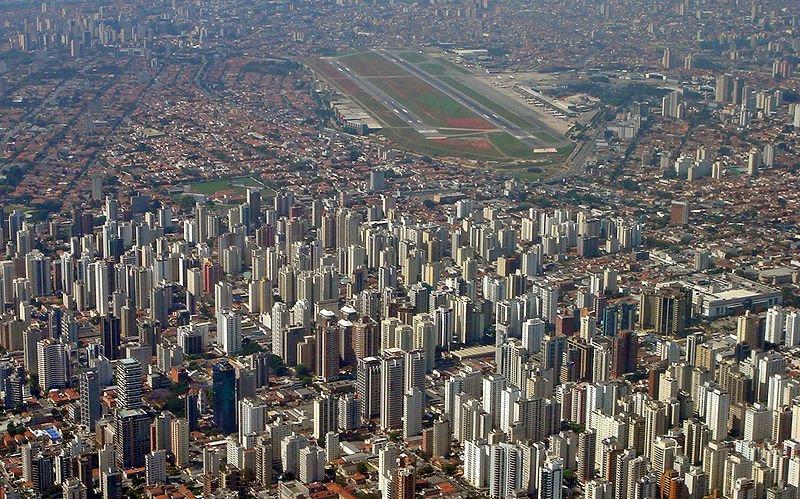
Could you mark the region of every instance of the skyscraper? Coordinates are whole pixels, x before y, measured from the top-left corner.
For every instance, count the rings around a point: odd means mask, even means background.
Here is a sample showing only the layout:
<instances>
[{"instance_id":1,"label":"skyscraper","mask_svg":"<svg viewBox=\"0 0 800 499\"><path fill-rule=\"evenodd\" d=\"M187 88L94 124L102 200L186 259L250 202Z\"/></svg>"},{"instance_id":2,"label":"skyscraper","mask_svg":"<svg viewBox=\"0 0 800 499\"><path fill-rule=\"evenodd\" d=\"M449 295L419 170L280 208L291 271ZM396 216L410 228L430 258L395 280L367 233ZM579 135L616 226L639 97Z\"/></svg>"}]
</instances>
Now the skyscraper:
<instances>
[{"instance_id":1,"label":"skyscraper","mask_svg":"<svg viewBox=\"0 0 800 499\"><path fill-rule=\"evenodd\" d=\"M450 453L451 435L449 420L439 419L433 423L433 451L432 453L434 457L442 457Z\"/></svg>"},{"instance_id":2,"label":"skyscraper","mask_svg":"<svg viewBox=\"0 0 800 499\"><path fill-rule=\"evenodd\" d=\"M137 360L130 358L119 360L116 369L116 379L118 388L117 397L117 406L118 410L127 410L136 409L142 407L142 374L141 365Z\"/></svg>"},{"instance_id":3,"label":"skyscraper","mask_svg":"<svg viewBox=\"0 0 800 499\"><path fill-rule=\"evenodd\" d=\"M497 361L496 363L497 367L496 371L500 374L512 384L518 387L523 387L524 375L523 364L527 358L527 351L518 339L510 339L501 344L496 352Z\"/></svg>"},{"instance_id":4,"label":"skyscraper","mask_svg":"<svg viewBox=\"0 0 800 499\"><path fill-rule=\"evenodd\" d=\"M103 492L103 499L121 499L124 497L122 493L122 472L110 469L101 472L101 489Z\"/></svg>"},{"instance_id":5,"label":"skyscraper","mask_svg":"<svg viewBox=\"0 0 800 499\"><path fill-rule=\"evenodd\" d=\"M189 427L189 431L196 431L199 427L199 423L200 411L198 405L198 396L196 392L189 391L185 397L185 412Z\"/></svg>"},{"instance_id":6,"label":"skyscraper","mask_svg":"<svg viewBox=\"0 0 800 499\"><path fill-rule=\"evenodd\" d=\"M358 429L361 425L361 407L362 401L351 394L346 394L338 399L338 418L337 418L339 430L348 431Z\"/></svg>"},{"instance_id":7,"label":"skyscraper","mask_svg":"<svg viewBox=\"0 0 800 499\"><path fill-rule=\"evenodd\" d=\"M222 350L229 355L238 353L241 349L242 336L241 325L241 318L231 310L223 310L217 317L217 332L218 342Z\"/></svg>"},{"instance_id":8,"label":"skyscraper","mask_svg":"<svg viewBox=\"0 0 800 499\"><path fill-rule=\"evenodd\" d=\"M319 446L308 446L299 450L298 454L299 466L299 478L302 483L310 483L322 481L324 477L325 453Z\"/></svg>"},{"instance_id":9,"label":"skyscraper","mask_svg":"<svg viewBox=\"0 0 800 499\"><path fill-rule=\"evenodd\" d=\"M672 53L671 49L668 47L664 49L662 56L662 67L665 69L672 69L674 65L674 56Z\"/></svg>"},{"instance_id":10,"label":"skyscraper","mask_svg":"<svg viewBox=\"0 0 800 499\"><path fill-rule=\"evenodd\" d=\"M684 480L676 470L667 470L660 474L660 483L661 497L664 499L687 499L687 492Z\"/></svg>"},{"instance_id":11,"label":"skyscraper","mask_svg":"<svg viewBox=\"0 0 800 499\"><path fill-rule=\"evenodd\" d=\"M227 360L224 360L213 365L213 406L214 412L213 416L214 424L218 426L226 434L232 433L237 430L236 409L236 399L235 388L236 384L235 369Z\"/></svg>"},{"instance_id":12,"label":"skyscraper","mask_svg":"<svg viewBox=\"0 0 800 499\"><path fill-rule=\"evenodd\" d=\"M413 388L418 388L424 396L426 374L426 360L424 352L420 350L413 350L405 352L404 367L404 385L403 390L407 391Z\"/></svg>"},{"instance_id":13,"label":"skyscraper","mask_svg":"<svg viewBox=\"0 0 800 499\"><path fill-rule=\"evenodd\" d=\"M57 388L62 388L67 386L69 363L69 353L64 344L50 338L46 338L37 343L38 370L39 374L39 382L42 392L47 393L50 389Z\"/></svg>"},{"instance_id":14,"label":"skyscraper","mask_svg":"<svg viewBox=\"0 0 800 499\"><path fill-rule=\"evenodd\" d=\"M189 454L189 422L184 418L177 418L172 420L171 425L171 446L176 466L181 468L188 467L190 463Z\"/></svg>"},{"instance_id":15,"label":"skyscraper","mask_svg":"<svg viewBox=\"0 0 800 499\"><path fill-rule=\"evenodd\" d=\"M92 264L95 268L95 272L94 276L95 280L95 308L98 314L102 317L108 316L110 311L109 302L110 287L109 278L109 267L107 263L103 261L99 261Z\"/></svg>"},{"instance_id":16,"label":"skyscraper","mask_svg":"<svg viewBox=\"0 0 800 499\"><path fill-rule=\"evenodd\" d=\"M220 264L208 258L203 265L203 293L213 293L216 285L222 278L222 268Z\"/></svg>"},{"instance_id":17,"label":"skyscraper","mask_svg":"<svg viewBox=\"0 0 800 499\"><path fill-rule=\"evenodd\" d=\"M474 487L481 488L485 486L488 480L488 475L489 469L488 465L489 459L489 448L486 444L485 440L480 441L468 440L464 444L464 477L467 482Z\"/></svg>"},{"instance_id":18,"label":"skyscraper","mask_svg":"<svg viewBox=\"0 0 800 499\"><path fill-rule=\"evenodd\" d=\"M651 464L653 469L660 474L673 469L676 456L682 453L682 449L675 439L666 437L668 438L657 437L653 447L651 458Z\"/></svg>"},{"instance_id":19,"label":"skyscraper","mask_svg":"<svg viewBox=\"0 0 800 499\"><path fill-rule=\"evenodd\" d=\"M149 450L150 444L150 436L149 431L151 418L141 407L131 409L121 409L117 411L114 438L114 442L116 450L117 468L121 470L145 466L145 457Z\"/></svg>"},{"instance_id":20,"label":"skyscraper","mask_svg":"<svg viewBox=\"0 0 800 499\"><path fill-rule=\"evenodd\" d=\"M594 477L595 468L596 434L592 429L578 434L577 465L578 465L576 474L578 479L582 482L586 482L590 480Z\"/></svg>"},{"instance_id":21,"label":"skyscraper","mask_svg":"<svg viewBox=\"0 0 800 499\"><path fill-rule=\"evenodd\" d=\"M640 301L639 325L641 329L653 329L657 334L673 336L683 335L690 320L691 308L691 292L679 285L673 285L656 289L644 289Z\"/></svg>"},{"instance_id":22,"label":"skyscraper","mask_svg":"<svg viewBox=\"0 0 800 499\"><path fill-rule=\"evenodd\" d=\"M168 411L162 411L153 421L150 428L150 447L151 451L158 450L165 450L171 453L171 440L170 436L171 432L171 423L174 417L172 413Z\"/></svg>"},{"instance_id":23,"label":"skyscraper","mask_svg":"<svg viewBox=\"0 0 800 499\"><path fill-rule=\"evenodd\" d=\"M721 103L726 103L731 101L732 83L732 76L729 74L724 74L716 77L715 101Z\"/></svg>"},{"instance_id":24,"label":"skyscraper","mask_svg":"<svg viewBox=\"0 0 800 499\"><path fill-rule=\"evenodd\" d=\"M543 466L538 469L539 497L543 499L562 499L563 468L564 464L562 458L550 458L545 462Z\"/></svg>"},{"instance_id":25,"label":"skyscraper","mask_svg":"<svg viewBox=\"0 0 800 499\"><path fill-rule=\"evenodd\" d=\"M35 297L49 295L51 292L51 262L50 258L46 257L38 250L33 250L25 256L25 262L26 276L31 287L31 294Z\"/></svg>"},{"instance_id":26,"label":"skyscraper","mask_svg":"<svg viewBox=\"0 0 800 499\"><path fill-rule=\"evenodd\" d=\"M153 485L159 483L165 483L167 475L166 470L166 451L162 450L156 450L146 455L145 461L146 475L146 481L147 485Z\"/></svg>"},{"instance_id":27,"label":"skyscraper","mask_svg":"<svg viewBox=\"0 0 800 499\"><path fill-rule=\"evenodd\" d=\"M361 413L366 421L379 416L381 404L381 368L382 364L381 359L374 357L367 357L365 358L359 358L357 362L357 370L356 391L360 401Z\"/></svg>"},{"instance_id":28,"label":"skyscraper","mask_svg":"<svg viewBox=\"0 0 800 499\"><path fill-rule=\"evenodd\" d=\"M404 378L404 358L402 350L396 349L388 349L381 360L380 421L380 426L385 430L402 428L403 400Z\"/></svg>"},{"instance_id":29,"label":"skyscraper","mask_svg":"<svg viewBox=\"0 0 800 499\"><path fill-rule=\"evenodd\" d=\"M256 434L265 430L266 421L266 406L258 400L253 398L248 397L241 400L238 404L240 441L244 436Z\"/></svg>"},{"instance_id":30,"label":"skyscraper","mask_svg":"<svg viewBox=\"0 0 800 499\"><path fill-rule=\"evenodd\" d=\"M301 435L291 434L281 440L281 464L284 472L298 474L299 472L299 454L300 450L308 446L309 443L308 439ZM323 460L324 458L324 451L323 453Z\"/></svg>"},{"instance_id":31,"label":"skyscraper","mask_svg":"<svg viewBox=\"0 0 800 499\"><path fill-rule=\"evenodd\" d=\"M76 477L71 477L62 482L62 495L64 499L87 499L87 487Z\"/></svg>"},{"instance_id":32,"label":"skyscraper","mask_svg":"<svg viewBox=\"0 0 800 499\"><path fill-rule=\"evenodd\" d=\"M256 456L255 471L255 478L256 482L263 486L268 486L272 483L273 467L273 445L278 445L273 443L271 436L265 434L259 437L256 442L255 449Z\"/></svg>"},{"instance_id":33,"label":"skyscraper","mask_svg":"<svg viewBox=\"0 0 800 499\"><path fill-rule=\"evenodd\" d=\"M491 446L489 458L489 495L493 498L497 498L516 497L522 488L522 450L516 445L505 443Z\"/></svg>"},{"instance_id":34,"label":"skyscraper","mask_svg":"<svg viewBox=\"0 0 800 499\"><path fill-rule=\"evenodd\" d=\"M22 449L23 476L25 480L33 484L33 489L37 496L41 496L55 481L54 462L52 455L32 447L26 444Z\"/></svg>"},{"instance_id":35,"label":"skyscraper","mask_svg":"<svg viewBox=\"0 0 800 499\"><path fill-rule=\"evenodd\" d=\"M337 400L332 395L324 394L314 400L313 406L314 414L314 436L318 441L322 441L324 437L327 433L336 429L337 425Z\"/></svg>"},{"instance_id":36,"label":"skyscraper","mask_svg":"<svg viewBox=\"0 0 800 499\"><path fill-rule=\"evenodd\" d=\"M338 327L335 313L325 309L320 311L316 332L318 349L317 362L319 376L326 381L330 381L339 375L339 369L340 356L339 354Z\"/></svg>"},{"instance_id":37,"label":"skyscraper","mask_svg":"<svg viewBox=\"0 0 800 499\"><path fill-rule=\"evenodd\" d=\"M403 437L409 437L416 436L420 434L422 430L422 418L424 411L424 395L418 387L414 387L404 393L403 431Z\"/></svg>"},{"instance_id":38,"label":"skyscraper","mask_svg":"<svg viewBox=\"0 0 800 499\"><path fill-rule=\"evenodd\" d=\"M778 305L769 309L766 314L765 333L765 341L775 345L779 345L783 343L784 339L785 315L783 308Z\"/></svg>"},{"instance_id":39,"label":"skyscraper","mask_svg":"<svg viewBox=\"0 0 800 499\"><path fill-rule=\"evenodd\" d=\"M730 401L728 393L723 391L720 387L714 386L707 384L706 397L706 422L709 428L710 433L709 438L712 441L721 441L728 437L728 420L730 408Z\"/></svg>"},{"instance_id":40,"label":"skyscraper","mask_svg":"<svg viewBox=\"0 0 800 499\"><path fill-rule=\"evenodd\" d=\"M79 376L80 403L81 419L81 424L87 427L89 431L94 431L95 423L101 417L100 388L96 369L88 369L81 372Z\"/></svg>"},{"instance_id":41,"label":"skyscraper","mask_svg":"<svg viewBox=\"0 0 800 499\"><path fill-rule=\"evenodd\" d=\"M104 352L107 358L114 361L120 357L119 352L121 340L121 323L119 318L111 317L104 317L101 319L102 339L102 343L104 348Z\"/></svg>"},{"instance_id":42,"label":"skyscraper","mask_svg":"<svg viewBox=\"0 0 800 499\"><path fill-rule=\"evenodd\" d=\"M634 332L630 331L621 331L613 337L611 347L611 361L610 376L613 378L618 378L625 374L635 372L637 368L638 354L638 338Z\"/></svg>"},{"instance_id":43,"label":"skyscraper","mask_svg":"<svg viewBox=\"0 0 800 499\"><path fill-rule=\"evenodd\" d=\"M411 464L398 468L394 473L395 490L397 499L413 499L416 495L416 469L413 464Z\"/></svg>"},{"instance_id":44,"label":"skyscraper","mask_svg":"<svg viewBox=\"0 0 800 499\"><path fill-rule=\"evenodd\" d=\"M258 189L250 188L247 191L247 203L249 207L249 212L250 218L248 222L252 227L257 227L261 220L261 194Z\"/></svg>"},{"instance_id":45,"label":"skyscraper","mask_svg":"<svg viewBox=\"0 0 800 499\"><path fill-rule=\"evenodd\" d=\"M595 479L585 484L584 487L585 492L584 497L586 499L613 499L613 485L608 479Z\"/></svg>"},{"instance_id":46,"label":"skyscraper","mask_svg":"<svg viewBox=\"0 0 800 499\"><path fill-rule=\"evenodd\" d=\"M672 201L670 209L670 223L674 225L687 225L689 222L690 206L688 202L684 201Z\"/></svg>"}]
</instances>

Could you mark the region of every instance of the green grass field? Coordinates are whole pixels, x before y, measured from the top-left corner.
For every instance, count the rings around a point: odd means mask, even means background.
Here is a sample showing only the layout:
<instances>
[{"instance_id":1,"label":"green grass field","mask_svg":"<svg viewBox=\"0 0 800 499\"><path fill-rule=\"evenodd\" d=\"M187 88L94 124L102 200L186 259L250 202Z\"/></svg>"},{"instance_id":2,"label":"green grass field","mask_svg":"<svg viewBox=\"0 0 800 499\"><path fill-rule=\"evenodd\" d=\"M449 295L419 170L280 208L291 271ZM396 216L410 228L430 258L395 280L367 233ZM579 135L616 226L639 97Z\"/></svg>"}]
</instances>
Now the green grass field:
<instances>
[{"instance_id":1,"label":"green grass field","mask_svg":"<svg viewBox=\"0 0 800 499\"><path fill-rule=\"evenodd\" d=\"M430 74L435 76L439 76L447 74L447 69L441 65L433 62L422 63L417 65L418 68Z\"/></svg>"},{"instance_id":2,"label":"green grass field","mask_svg":"<svg viewBox=\"0 0 800 499\"><path fill-rule=\"evenodd\" d=\"M469 70L446 59L437 57L435 60L438 64L440 64L444 67L446 71L454 71L458 73L469 75L472 74Z\"/></svg>"},{"instance_id":3,"label":"green grass field","mask_svg":"<svg viewBox=\"0 0 800 499\"><path fill-rule=\"evenodd\" d=\"M477 102L491 110L498 115L508 120L514 124L521 127L531 127L533 124L529 121L524 119L488 98L466 85L451 77L442 76L438 79L452 88L473 99Z\"/></svg>"},{"instance_id":4,"label":"green grass field","mask_svg":"<svg viewBox=\"0 0 800 499\"><path fill-rule=\"evenodd\" d=\"M408 76L407 72L379 54L371 51L352 54L341 58L340 61L361 76L368 77L383 77Z\"/></svg>"},{"instance_id":5,"label":"green grass field","mask_svg":"<svg viewBox=\"0 0 800 499\"><path fill-rule=\"evenodd\" d=\"M398 78L387 78L381 82L380 89L418 116L427 124L433 127L452 128L462 128L484 130L491 129L492 125L450 97L437 90L418 78L409 75L408 77Z\"/></svg>"},{"instance_id":6,"label":"green grass field","mask_svg":"<svg viewBox=\"0 0 800 499\"><path fill-rule=\"evenodd\" d=\"M423 62L427 61L427 57L423 55L416 52L401 52L397 54L400 58L406 61L414 64Z\"/></svg>"},{"instance_id":7,"label":"green grass field","mask_svg":"<svg viewBox=\"0 0 800 499\"><path fill-rule=\"evenodd\" d=\"M537 131L532 133L546 145L550 146L561 143L564 141L558 138L551 134L547 132L543 131Z\"/></svg>"},{"instance_id":8,"label":"green grass field","mask_svg":"<svg viewBox=\"0 0 800 499\"><path fill-rule=\"evenodd\" d=\"M191 184L189 187L190 192L212 196L221 191L230 190L237 194L241 195L246 194L248 188L260 188L262 196L274 196L276 191L263 185L262 183L251 177L239 177L241 178L218 179Z\"/></svg>"},{"instance_id":9,"label":"green grass field","mask_svg":"<svg viewBox=\"0 0 800 499\"><path fill-rule=\"evenodd\" d=\"M488 138L492 145L504 154L517 158L530 158L534 157L533 151L521 142L513 137L506 133L490 133Z\"/></svg>"},{"instance_id":10,"label":"green grass field","mask_svg":"<svg viewBox=\"0 0 800 499\"><path fill-rule=\"evenodd\" d=\"M499 162L506 161L510 159L492 146L482 135L476 138L486 141L488 146L468 143L456 137L449 137L444 140L428 140L411 128L395 128L393 129L385 129L380 133L392 141L405 146L419 154L435 156L457 157L474 160L495 161Z\"/></svg>"}]
</instances>

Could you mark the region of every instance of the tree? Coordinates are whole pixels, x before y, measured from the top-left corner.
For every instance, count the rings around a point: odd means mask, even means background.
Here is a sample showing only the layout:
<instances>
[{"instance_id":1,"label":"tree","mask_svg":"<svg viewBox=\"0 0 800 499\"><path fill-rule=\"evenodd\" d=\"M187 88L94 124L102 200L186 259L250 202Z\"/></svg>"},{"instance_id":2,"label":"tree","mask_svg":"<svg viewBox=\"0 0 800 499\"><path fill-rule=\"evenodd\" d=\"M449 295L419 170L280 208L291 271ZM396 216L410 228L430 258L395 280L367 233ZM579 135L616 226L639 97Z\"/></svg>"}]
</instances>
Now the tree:
<instances>
[{"instance_id":1,"label":"tree","mask_svg":"<svg viewBox=\"0 0 800 499\"><path fill-rule=\"evenodd\" d=\"M303 385L308 385L312 382L312 378L311 373L309 368L303 364L298 364L295 368L295 372L296 376Z\"/></svg>"},{"instance_id":2,"label":"tree","mask_svg":"<svg viewBox=\"0 0 800 499\"><path fill-rule=\"evenodd\" d=\"M263 352L264 350L258 342L247 339L243 342L242 349L242 355L251 355L258 352Z\"/></svg>"},{"instance_id":3,"label":"tree","mask_svg":"<svg viewBox=\"0 0 800 499\"><path fill-rule=\"evenodd\" d=\"M62 497L62 488L58 485L52 485L42 492L40 497L43 499L54 499Z\"/></svg>"},{"instance_id":4,"label":"tree","mask_svg":"<svg viewBox=\"0 0 800 499\"><path fill-rule=\"evenodd\" d=\"M272 354L268 354L267 358L267 362L270 370L278 375L286 375L288 371L282 359L278 355Z\"/></svg>"},{"instance_id":5,"label":"tree","mask_svg":"<svg viewBox=\"0 0 800 499\"><path fill-rule=\"evenodd\" d=\"M39 378L37 374L31 374L27 384L29 384L31 393L35 398L39 398L41 396L41 392L39 384Z\"/></svg>"},{"instance_id":6,"label":"tree","mask_svg":"<svg viewBox=\"0 0 800 499\"><path fill-rule=\"evenodd\" d=\"M457 465L448 461L441 466L442 471L446 474L449 475L453 475L457 469Z\"/></svg>"},{"instance_id":7,"label":"tree","mask_svg":"<svg viewBox=\"0 0 800 499\"><path fill-rule=\"evenodd\" d=\"M189 212L193 210L196 202L195 198L191 196L181 196L178 201L179 206L185 211Z\"/></svg>"},{"instance_id":8,"label":"tree","mask_svg":"<svg viewBox=\"0 0 800 499\"><path fill-rule=\"evenodd\" d=\"M783 304L786 306L796 306L800 305L800 299L797 294L793 288L787 286L787 287L782 288L782 292Z\"/></svg>"}]
</instances>

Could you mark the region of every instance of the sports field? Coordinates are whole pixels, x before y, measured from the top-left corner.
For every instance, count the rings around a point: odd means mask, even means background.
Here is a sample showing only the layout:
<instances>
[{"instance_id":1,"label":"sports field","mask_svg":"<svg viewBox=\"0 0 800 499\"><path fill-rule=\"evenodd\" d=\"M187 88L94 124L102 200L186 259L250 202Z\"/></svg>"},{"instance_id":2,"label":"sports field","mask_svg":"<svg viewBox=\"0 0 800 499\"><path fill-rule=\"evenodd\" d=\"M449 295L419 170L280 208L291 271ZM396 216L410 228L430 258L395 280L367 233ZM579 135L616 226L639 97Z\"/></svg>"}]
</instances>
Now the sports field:
<instances>
[{"instance_id":1,"label":"sports field","mask_svg":"<svg viewBox=\"0 0 800 499\"><path fill-rule=\"evenodd\" d=\"M270 197L275 195L275 191L265 185L259 180L249 177L239 177L235 178L225 178L194 183L189 186L189 192L213 196L220 192L227 191L237 195L242 195L246 194L248 188L260 189L262 196Z\"/></svg>"},{"instance_id":2,"label":"sports field","mask_svg":"<svg viewBox=\"0 0 800 499\"><path fill-rule=\"evenodd\" d=\"M441 57L408 49L374 50L367 49L335 57L305 60L318 76L355 101L381 123L383 135L400 146L425 155L459 157L508 164L524 160L526 164L537 163L550 168L568 154L570 142L537 120L532 111L518 113L511 108L518 105L477 79L467 70ZM534 148L559 148L557 153L537 153Z\"/></svg>"}]
</instances>

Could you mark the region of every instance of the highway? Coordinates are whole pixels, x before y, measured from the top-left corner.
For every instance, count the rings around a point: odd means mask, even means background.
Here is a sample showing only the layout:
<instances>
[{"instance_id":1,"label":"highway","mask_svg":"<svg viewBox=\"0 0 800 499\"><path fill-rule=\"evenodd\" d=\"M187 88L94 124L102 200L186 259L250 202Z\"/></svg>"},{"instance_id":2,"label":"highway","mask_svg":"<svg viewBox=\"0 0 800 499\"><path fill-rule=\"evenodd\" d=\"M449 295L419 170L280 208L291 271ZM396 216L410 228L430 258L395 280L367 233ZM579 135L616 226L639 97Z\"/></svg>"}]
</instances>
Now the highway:
<instances>
[{"instance_id":1,"label":"highway","mask_svg":"<svg viewBox=\"0 0 800 499\"><path fill-rule=\"evenodd\" d=\"M542 147L542 143L528 131L516 125L470 97L450 87L429 74L419 70L414 66L404 61L383 49L376 50L376 52L396 65L430 85L483 118L498 129L506 132L532 148Z\"/></svg>"},{"instance_id":2,"label":"highway","mask_svg":"<svg viewBox=\"0 0 800 499\"><path fill-rule=\"evenodd\" d=\"M565 162L567 169L551 177L547 183L557 183L567 178L582 173L586 163L592 156L597 139L601 137L605 129L603 118L600 112L593 117L586 137L578 143Z\"/></svg>"},{"instance_id":3,"label":"highway","mask_svg":"<svg viewBox=\"0 0 800 499\"><path fill-rule=\"evenodd\" d=\"M597 136L593 134L592 136L578 143L575 148L565 162L567 169L559 172L549 178L546 183L551 184L558 183L569 177L577 175L582 172L587 161L592 153Z\"/></svg>"}]
</instances>

